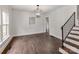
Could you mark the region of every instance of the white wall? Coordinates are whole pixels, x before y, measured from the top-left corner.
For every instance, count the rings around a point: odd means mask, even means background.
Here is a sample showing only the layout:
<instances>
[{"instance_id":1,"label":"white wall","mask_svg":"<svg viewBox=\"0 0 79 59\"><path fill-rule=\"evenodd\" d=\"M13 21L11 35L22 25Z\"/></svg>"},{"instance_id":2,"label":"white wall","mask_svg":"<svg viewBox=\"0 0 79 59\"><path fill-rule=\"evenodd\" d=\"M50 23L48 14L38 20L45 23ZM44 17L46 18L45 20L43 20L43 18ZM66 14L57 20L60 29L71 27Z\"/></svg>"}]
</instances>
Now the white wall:
<instances>
[{"instance_id":1,"label":"white wall","mask_svg":"<svg viewBox=\"0 0 79 59\"><path fill-rule=\"evenodd\" d=\"M49 29L50 35L54 36L61 39L62 37L62 33L61 35L62 31L61 33L61 27L68 19L72 14L75 10L76 13L77 9L76 11L76 6L71 6L73 5L69 6L70 5L66 6L68 5L64 6L60 7L62 8L57 8L57 9L52 11L52 12L46 14L45 17L48 16L49 18ZM77 25L77 22L76 23Z\"/></svg>"},{"instance_id":2,"label":"white wall","mask_svg":"<svg viewBox=\"0 0 79 59\"><path fill-rule=\"evenodd\" d=\"M78 24L79 26L79 5L77 5L77 14Z\"/></svg>"},{"instance_id":3,"label":"white wall","mask_svg":"<svg viewBox=\"0 0 79 59\"><path fill-rule=\"evenodd\" d=\"M10 23L9 27L9 31L11 36L13 35L13 29L12 31L13 28L13 24L12 19L13 21L12 16L12 9L13 8L9 7L9 25Z\"/></svg>"},{"instance_id":4,"label":"white wall","mask_svg":"<svg viewBox=\"0 0 79 59\"><path fill-rule=\"evenodd\" d=\"M33 24L29 24L29 17L35 16L33 15L35 14L25 11L24 11L13 9L13 14L12 12L13 16L12 18L14 19L12 21L13 25L13 29L12 27L14 36L26 35L33 34L40 33L44 32L44 30L43 27L44 29L43 25L43 21L42 17L40 18L36 18L35 22L37 23Z\"/></svg>"}]
</instances>

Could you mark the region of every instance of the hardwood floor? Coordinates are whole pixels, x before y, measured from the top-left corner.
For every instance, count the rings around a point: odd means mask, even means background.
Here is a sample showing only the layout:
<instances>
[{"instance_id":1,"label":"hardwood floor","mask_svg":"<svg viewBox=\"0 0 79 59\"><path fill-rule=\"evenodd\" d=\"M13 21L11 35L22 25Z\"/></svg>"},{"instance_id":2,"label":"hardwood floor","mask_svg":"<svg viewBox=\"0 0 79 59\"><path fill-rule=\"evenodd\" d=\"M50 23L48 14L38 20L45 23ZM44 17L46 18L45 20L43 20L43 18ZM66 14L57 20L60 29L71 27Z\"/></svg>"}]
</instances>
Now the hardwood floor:
<instances>
[{"instance_id":1,"label":"hardwood floor","mask_svg":"<svg viewBox=\"0 0 79 59\"><path fill-rule=\"evenodd\" d=\"M29 35L17 37L14 37L10 43L3 52L3 54L7 53L8 54L59 54L58 50L60 46L61 42L60 40L54 37L52 37L45 33L40 33L42 34Z\"/></svg>"}]
</instances>

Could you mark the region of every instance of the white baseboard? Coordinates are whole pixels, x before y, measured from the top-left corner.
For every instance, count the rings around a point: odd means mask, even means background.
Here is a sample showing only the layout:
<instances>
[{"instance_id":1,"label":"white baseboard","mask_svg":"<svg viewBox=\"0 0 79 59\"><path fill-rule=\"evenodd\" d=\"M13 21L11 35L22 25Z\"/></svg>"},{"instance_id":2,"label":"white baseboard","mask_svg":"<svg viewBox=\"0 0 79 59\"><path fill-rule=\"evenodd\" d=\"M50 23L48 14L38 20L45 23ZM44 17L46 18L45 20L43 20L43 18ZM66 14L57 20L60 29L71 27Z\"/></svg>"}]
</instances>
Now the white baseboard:
<instances>
[{"instance_id":1,"label":"white baseboard","mask_svg":"<svg viewBox=\"0 0 79 59\"><path fill-rule=\"evenodd\" d=\"M48 35L53 36L61 40L62 40L62 38L58 36L50 34Z\"/></svg>"},{"instance_id":2,"label":"white baseboard","mask_svg":"<svg viewBox=\"0 0 79 59\"><path fill-rule=\"evenodd\" d=\"M35 33L25 34L21 34L17 35L19 34L14 34L13 37L20 36L31 35L35 34L46 33L44 32L37 32L39 33Z\"/></svg>"}]
</instances>

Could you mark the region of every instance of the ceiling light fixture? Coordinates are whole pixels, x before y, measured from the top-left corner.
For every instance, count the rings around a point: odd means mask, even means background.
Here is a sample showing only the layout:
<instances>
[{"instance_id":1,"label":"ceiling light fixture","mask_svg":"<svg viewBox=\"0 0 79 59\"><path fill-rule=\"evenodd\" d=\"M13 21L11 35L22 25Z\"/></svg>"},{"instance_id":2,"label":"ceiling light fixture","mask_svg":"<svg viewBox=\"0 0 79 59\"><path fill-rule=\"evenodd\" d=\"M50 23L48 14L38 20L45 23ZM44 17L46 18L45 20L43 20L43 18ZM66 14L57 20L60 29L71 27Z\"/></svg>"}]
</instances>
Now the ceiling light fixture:
<instances>
[{"instance_id":1,"label":"ceiling light fixture","mask_svg":"<svg viewBox=\"0 0 79 59\"><path fill-rule=\"evenodd\" d=\"M41 12L39 8L39 5L35 5L37 6L35 15L37 16L35 17L40 17L40 12Z\"/></svg>"}]
</instances>

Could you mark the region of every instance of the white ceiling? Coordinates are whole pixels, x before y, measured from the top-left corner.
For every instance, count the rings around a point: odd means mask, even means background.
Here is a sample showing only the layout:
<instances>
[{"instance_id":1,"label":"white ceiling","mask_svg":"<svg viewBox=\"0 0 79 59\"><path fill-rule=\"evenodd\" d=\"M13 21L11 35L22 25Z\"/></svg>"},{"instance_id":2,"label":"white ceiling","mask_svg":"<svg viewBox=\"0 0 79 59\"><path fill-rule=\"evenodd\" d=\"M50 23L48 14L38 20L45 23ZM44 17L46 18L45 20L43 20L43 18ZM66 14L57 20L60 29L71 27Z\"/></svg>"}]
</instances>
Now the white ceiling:
<instances>
[{"instance_id":1,"label":"white ceiling","mask_svg":"<svg viewBox=\"0 0 79 59\"><path fill-rule=\"evenodd\" d=\"M36 5L12 5L12 8L22 10L33 12L35 9L36 11ZM57 8L61 6L62 5L40 5L39 7L42 12L43 13L48 12Z\"/></svg>"}]
</instances>

